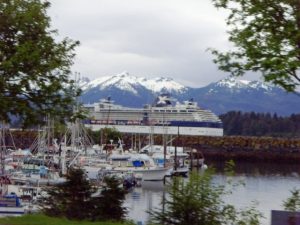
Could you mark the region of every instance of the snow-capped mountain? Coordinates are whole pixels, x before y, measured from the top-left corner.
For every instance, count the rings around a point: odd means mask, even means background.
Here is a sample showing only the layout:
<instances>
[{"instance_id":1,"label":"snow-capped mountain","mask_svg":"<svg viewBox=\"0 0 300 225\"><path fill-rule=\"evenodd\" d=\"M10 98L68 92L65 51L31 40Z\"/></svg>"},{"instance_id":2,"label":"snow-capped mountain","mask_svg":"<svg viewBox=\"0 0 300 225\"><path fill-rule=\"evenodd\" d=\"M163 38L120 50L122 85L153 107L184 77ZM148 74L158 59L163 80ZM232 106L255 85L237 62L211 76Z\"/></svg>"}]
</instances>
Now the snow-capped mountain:
<instances>
[{"instance_id":1,"label":"snow-capped mountain","mask_svg":"<svg viewBox=\"0 0 300 225\"><path fill-rule=\"evenodd\" d=\"M288 94L282 89L273 85L257 81L251 81L241 80L234 78L227 78L200 88L195 88L187 87L177 82L170 78L156 78L148 79L143 77L139 77L131 75L126 72L117 75L102 77L89 82L81 82L83 91L82 98L82 102L87 103L92 103L97 102L101 99L110 96L118 104L131 107L141 107L146 104L151 104L157 95L161 93L170 93L173 97L179 101L183 101L192 98L196 101L200 107L207 108L218 114L225 113L232 110L241 111L268 112L283 115L287 115L300 112L300 97L294 94Z\"/></svg>"},{"instance_id":2,"label":"snow-capped mountain","mask_svg":"<svg viewBox=\"0 0 300 225\"><path fill-rule=\"evenodd\" d=\"M226 78L215 83L214 84L213 82L214 86L211 90L211 91L215 91L219 88L227 88L232 92L234 92L239 91L244 89L253 90L262 90L266 92L270 92L275 88L277 88L274 85L261 82L257 81L240 80L233 77L228 77L230 78Z\"/></svg>"},{"instance_id":3,"label":"snow-capped mountain","mask_svg":"<svg viewBox=\"0 0 300 225\"><path fill-rule=\"evenodd\" d=\"M114 99L116 103L121 104L126 106L137 107L141 107L145 104L151 104L156 96L160 93L169 93L175 96L179 94L183 94L187 92L189 88L182 85L169 78L165 78L161 77L149 79L142 77L133 76L126 72L117 75L111 76L107 76L96 79L82 86L83 91L82 100L85 103L91 103L96 102L103 98L110 96Z\"/></svg>"},{"instance_id":4,"label":"snow-capped mountain","mask_svg":"<svg viewBox=\"0 0 300 225\"><path fill-rule=\"evenodd\" d=\"M157 93L164 91L167 92L184 92L187 88L180 84L169 78L165 78L161 77L150 79L135 76L131 75L127 72L122 73L117 75L111 76L107 76L96 79L90 82L83 86L83 90L87 90L97 88L100 90L104 90L112 87L117 88L121 90L131 92L136 95L138 94L138 88L142 87L150 91Z\"/></svg>"},{"instance_id":5,"label":"snow-capped mountain","mask_svg":"<svg viewBox=\"0 0 300 225\"><path fill-rule=\"evenodd\" d=\"M293 113L300 113L300 108L299 104L300 98L298 95L292 93L288 93L281 88L270 84L257 81L251 81L237 80L233 78L226 78L228 79L221 80L215 83L211 83L205 87L196 90L197 100L198 102L207 108L212 109L215 113L220 114L225 113L232 110L248 112L252 111L257 112L265 112L276 113L280 115L289 115Z\"/></svg>"}]
</instances>

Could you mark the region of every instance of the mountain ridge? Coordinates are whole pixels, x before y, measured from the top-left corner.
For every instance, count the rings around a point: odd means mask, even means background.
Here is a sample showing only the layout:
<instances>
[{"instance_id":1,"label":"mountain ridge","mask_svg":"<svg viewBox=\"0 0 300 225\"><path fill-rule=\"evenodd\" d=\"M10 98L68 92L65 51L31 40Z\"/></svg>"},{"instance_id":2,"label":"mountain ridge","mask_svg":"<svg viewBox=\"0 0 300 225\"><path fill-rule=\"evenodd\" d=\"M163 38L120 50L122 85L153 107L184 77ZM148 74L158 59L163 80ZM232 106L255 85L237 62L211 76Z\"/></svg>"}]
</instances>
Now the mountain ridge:
<instances>
[{"instance_id":1,"label":"mountain ridge","mask_svg":"<svg viewBox=\"0 0 300 225\"><path fill-rule=\"evenodd\" d=\"M79 85L84 89L80 100L84 103L90 103L99 102L99 100L111 96L115 103L129 107L142 107L146 104L151 104L157 95L161 93L169 93L174 98L181 102L188 99L192 98L197 102L200 107L209 109L217 114L222 114L229 111L262 112L276 113L280 115L288 115L300 112L300 97L292 93L286 93L282 88L266 83L255 81L240 80L230 77L211 83L204 87L196 88L185 86L175 81L171 78L158 77L149 79L142 77L133 76L126 72L111 76L102 77L88 82L86 79Z\"/></svg>"}]
</instances>

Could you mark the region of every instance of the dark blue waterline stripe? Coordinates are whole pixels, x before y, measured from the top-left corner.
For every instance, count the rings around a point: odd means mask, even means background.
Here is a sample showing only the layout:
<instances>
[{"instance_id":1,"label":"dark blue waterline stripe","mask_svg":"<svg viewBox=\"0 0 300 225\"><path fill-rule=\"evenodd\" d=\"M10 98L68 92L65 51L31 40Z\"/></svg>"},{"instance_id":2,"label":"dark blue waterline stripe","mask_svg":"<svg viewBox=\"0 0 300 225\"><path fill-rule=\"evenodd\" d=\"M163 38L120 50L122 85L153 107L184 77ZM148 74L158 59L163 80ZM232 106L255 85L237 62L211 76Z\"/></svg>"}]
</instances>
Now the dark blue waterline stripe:
<instances>
[{"instance_id":1,"label":"dark blue waterline stripe","mask_svg":"<svg viewBox=\"0 0 300 225\"><path fill-rule=\"evenodd\" d=\"M200 127L207 128L223 128L223 126L221 122L214 122L186 121L169 121L164 123L164 124L156 122L150 123L152 122L146 123L143 121L139 121L111 120L107 121L99 120L85 120L84 123L87 124L93 124L98 125L96 124L103 125L124 125L129 126L133 125L142 126L151 126L149 125L156 126L162 126L181 127L197 127L202 128Z\"/></svg>"},{"instance_id":2,"label":"dark blue waterline stripe","mask_svg":"<svg viewBox=\"0 0 300 225\"><path fill-rule=\"evenodd\" d=\"M21 212L7 211L0 211L0 214L23 214L26 212Z\"/></svg>"}]
</instances>

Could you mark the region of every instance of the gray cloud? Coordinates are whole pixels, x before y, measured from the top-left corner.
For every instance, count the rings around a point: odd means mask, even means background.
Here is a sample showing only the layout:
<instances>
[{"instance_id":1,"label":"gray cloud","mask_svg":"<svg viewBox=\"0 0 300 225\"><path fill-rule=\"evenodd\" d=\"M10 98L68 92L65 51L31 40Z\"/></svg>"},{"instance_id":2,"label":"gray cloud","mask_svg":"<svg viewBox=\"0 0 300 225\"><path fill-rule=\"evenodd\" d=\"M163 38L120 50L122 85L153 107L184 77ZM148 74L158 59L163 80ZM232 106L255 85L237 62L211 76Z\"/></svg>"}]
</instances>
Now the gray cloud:
<instances>
[{"instance_id":1,"label":"gray cloud","mask_svg":"<svg viewBox=\"0 0 300 225\"><path fill-rule=\"evenodd\" d=\"M73 70L92 79L106 75L114 75L125 70L134 75L150 77L159 76L166 76L190 86L199 87L223 78L228 74L218 71L212 60L212 56L205 50L210 47L221 49L226 49L229 45L226 39L226 28L224 20L224 13L214 8L210 0L133 0L50 0L52 5L49 11L49 15L52 20L53 27L58 30L61 37L69 37L75 40L79 40L82 44L77 49L77 54Z\"/></svg>"}]
</instances>

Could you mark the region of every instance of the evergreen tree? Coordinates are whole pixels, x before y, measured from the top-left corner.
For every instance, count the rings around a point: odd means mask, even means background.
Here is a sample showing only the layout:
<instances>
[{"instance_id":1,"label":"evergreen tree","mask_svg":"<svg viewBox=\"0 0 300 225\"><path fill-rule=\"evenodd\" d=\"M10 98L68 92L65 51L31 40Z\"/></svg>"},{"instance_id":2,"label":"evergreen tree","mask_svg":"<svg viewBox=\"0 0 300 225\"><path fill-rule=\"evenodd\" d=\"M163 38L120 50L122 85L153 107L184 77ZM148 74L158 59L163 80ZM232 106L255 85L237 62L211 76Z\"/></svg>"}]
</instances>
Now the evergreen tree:
<instances>
[{"instance_id":1,"label":"evergreen tree","mask_svg":"<svg viewBox=\"0 0 300 225\"><path fill-rule=\"evenodd\" d=\"M256 136L271 136L278 137L276 136L289 137L300 137L300 116L295 114L294 114L289 117L280 117L275 114L272 117L270 113L253 113L255 112L248 113L244 113L231 111L227 113L220 116L223 123L224 131L225 135L233 135Z\"/></svg>"},{"instance_id":2,"label":"evergreen tree","mask_svg":"<svg viewBox=\"0 0 300 225\"><path fill-rule=\"evenodd\" d=\"M300 211L300 189L295 189L291 191L292 196L290 196L287 200L283 202L284 209L290 211L295 212Z\"/></svg>"},{"instance_id":3,"label":"evergreen tree","mask_svg":"<svg viewBox=\"0 0 300 225\"><path fill-rule=\"evenodd\" d=\"M123 187L122 189L122 184L119 179L114 176L110 177L105 177L104 180L105 185L101 192L100 196L93 198L93 210L91 211L92 215L92 220L118 220L116 221L124 220L127 212L127 210L123 205L123 204L125 200L125 195L127 192Z\"/></svg>"},{"instance_id":4,"label":"evergreen tree","mask_svg":"<svg viewBox=\"0 0 300 225\"><path fill-rule=\"evenodd\" d=\"M74 49L79 43L66 38L59 42L55 37L57 32L50 29L50 19L46 13L51 4L47 1L35 0L0 0L0 99L1 103L0 114L0 120L9 122L12 115L21 118L24 126L34 124L41 123L43 118L47 115L55 116L61 119L73 116L73 109L74 97L80 95L79 91L75 88L73 80L69 79L70 69L74 55Z\"/></svg>"},{"instance_id":5,"label":"evergreen tree","mask_svg":"<svg viewBox=\"0 0 300 225\"><path fill-rule=\"evenodd\" d=\"M92 207L91 202L91 196L95 191L89 182L86 178L84 171L80 169L70 169L66 177L67 181L58 185L46 188L47 195L41 198L39 202L43 213L47 215L52 216L65 217L69 219L76 219L80 220L90 218L90 211Z\"/></svg>"},{"instance_id":6,"label":"evergreen tree","mask_svg":"<svg viewBox=\"0 0 300 225\"><path fill-rule=\"evenodd\" d=\"M104 186L102 187L100 195L96 196L96 189L92 187L83 170L71 168L66 177L67 181L61 184L46 188L45 190L47 194L40 198L39 202L42 212L49 216L61 217L65 217L69 219L82 220L117 220L124 220L127 212L126 208L123 205L125 198L126 191L123 188L119 179L115 177L104 177Z\"/></svg>"}]
</instances>

